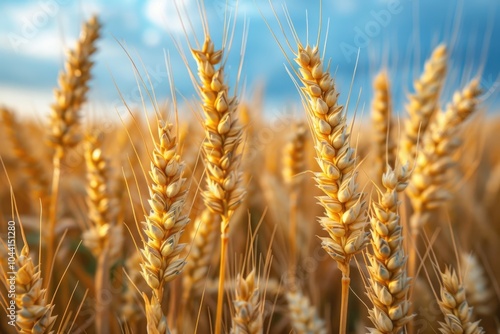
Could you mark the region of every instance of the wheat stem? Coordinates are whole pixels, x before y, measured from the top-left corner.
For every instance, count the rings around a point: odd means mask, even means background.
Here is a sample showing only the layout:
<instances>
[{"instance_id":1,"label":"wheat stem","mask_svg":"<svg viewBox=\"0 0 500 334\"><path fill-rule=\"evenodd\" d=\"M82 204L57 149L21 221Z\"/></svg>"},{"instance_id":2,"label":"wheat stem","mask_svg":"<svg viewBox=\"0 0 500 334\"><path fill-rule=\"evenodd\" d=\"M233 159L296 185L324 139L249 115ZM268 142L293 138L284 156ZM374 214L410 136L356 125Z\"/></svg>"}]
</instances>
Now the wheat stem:
<instances>
[{"instance_id":1,"label":"wheat stem","mask_svg":"<svg viewBox=\"0 0 500 334\"><path fill-rule=\"evenodd\" d=\"M346 334L347 330L348 303L349 297L350 281L349 270L345 274L343 271L341 282L342 285L341 290L341 305L339 330L339 334Z\"/></svg>"},{"instance_id":2,"label":"wheat stem","mask_svg":"<svg viewBox=\"0 0 500 334\"><path fill-rule=\"evenodd\" d=\"M216 322L215 333L221 333L222 327L222 322L224 299L224 289L225 275L228 238L227 231L228 233L228 220L224 217L222 217L221 230L221 239L220 262L219 274L218 295L217 299Z\"/></svg>"}]
</instances>

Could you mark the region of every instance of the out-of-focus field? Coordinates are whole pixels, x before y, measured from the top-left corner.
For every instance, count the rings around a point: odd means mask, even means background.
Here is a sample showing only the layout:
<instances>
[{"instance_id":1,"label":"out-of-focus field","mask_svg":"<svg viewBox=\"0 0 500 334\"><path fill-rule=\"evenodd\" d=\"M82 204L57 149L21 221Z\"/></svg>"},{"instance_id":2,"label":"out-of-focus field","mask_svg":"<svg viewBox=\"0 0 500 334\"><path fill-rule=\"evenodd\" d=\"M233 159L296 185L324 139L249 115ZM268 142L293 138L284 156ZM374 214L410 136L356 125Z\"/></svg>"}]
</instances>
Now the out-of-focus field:
<instances>
[{"instance_id":1,"label":"out-of-focus field","mask_svg":"<svg viewBox=\"0 0 500 334\"><path fill-rule=\"evenodd\" d=\"M222 332L243 333L337 333L339 326L342 274L335 261L323 248L321 239L329 236L317 221L326 214L317 197L326 195L318 187L313 174L321 172L314 147L320 143L314 131L330 131L330 125L315 123L314 107L309 106L308 91L304 89L305 107L297 106L300 112L285 112L271 120L263 106L266 92L258 89L251 98L236 97L241 100L231 113L230 127L240 123L241 128L207 130L207 115L198 99L178 105L163 102L171 97L157 93L158 104L149 110L130 110L121 124L106 124L87 118L81 123L76 115L85 114L83 86L71 86L79 60L59 83L61 94L52 109L68 109L43 123L22 117L14 107L1 106L0 155L4 168L0 175L2 305L6 313L0 319L0 333L48 333L50 328L56 332L83 333L146 333L163 333L167 323L172 333L211 333L216 319L220 258L220 215L201 195L233 190L223 158L216 158L222 169L205 169L213 153L203 144L212 130L228 141L230 131L241 131L241 144L230 154L222 154L228 161L239 156L240 187L247 192L230 218L222 315ZM361 229L368 243L354 254L349 264L351 278L346 328L348 333L365 333L377 323L397 323L397 312L415 316L404 321L401 330L413 333L436 333L441 328L455 328L457 333L480 333L473 323L478 319L486 334L499 331L498 303L500 299L500 206L500 120L474 97L456 107L476 109L453 126L453 133L443 135L439 127L448 101L439 101L439 88L427 131L420 132L407 169L409 187L394 198L378 195L387 191L381 181L388 161L397 171L403 164L401 152L406 134L407 110L387 112L384 119L346 115L344 130L355 155L356 186L338 181L338 186L364 193L362 211L350 214L364 219ZM10 221L15 222L16 326L8 325L10 276L7 236ZM144 306L157 292L145 279L149 266L163 266L164 292L152 312ZM370 271L383 249L381 238L393 248L383 267L413 278L401 280L382 270L378 274L386 279L385 291ZM456 269L458 291L449 291L439 274L449 265ZM401 202L397 215L375 214L374 204L386 205L390 199ZM207 177L221 174L222 188L207 188ZM158 138L159 117L173 126L159 129L166 137ZM342 164L341 154L354 154L338 149L332 163ZM204 103L214 102L218 113L221 101L204 95ZM343 236L350 234L346 216L342 214ZM370 113L388 107L381 102L370 107ZM381 233L384 220L394 237ZM391 281L405 285L398 294ZM185 214L191 220L184 227L180 221ZM412 106L415 119L422 104ZM447 313L450 326L440 327ZM344 211L350 205L336 197ZM322 137L335 142L335 132ZM400 157L389 162L385 152ZM411 222L420 219L418 234ZM166 267L159 263L167 258L173 261ZM163 252L155 259L155 246ZM221 195L224 206L232 201ZM424 186L418 195L412 187ZM369 333L392 333L378 329ZM157 219L162 210L169 213ZM152 321L153 314L163 315ZM408 90L418 97L413 87Z\"/></svg>"}]
</instances>

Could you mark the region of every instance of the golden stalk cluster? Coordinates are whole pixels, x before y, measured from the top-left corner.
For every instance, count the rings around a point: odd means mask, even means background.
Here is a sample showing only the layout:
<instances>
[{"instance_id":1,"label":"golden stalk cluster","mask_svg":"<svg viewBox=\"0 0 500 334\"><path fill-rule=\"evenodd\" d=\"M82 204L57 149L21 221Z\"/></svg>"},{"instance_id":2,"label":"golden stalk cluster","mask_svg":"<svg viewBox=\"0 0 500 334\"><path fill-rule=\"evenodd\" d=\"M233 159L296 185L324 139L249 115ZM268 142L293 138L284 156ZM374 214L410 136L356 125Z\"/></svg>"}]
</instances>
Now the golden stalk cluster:
<instances>
[{"instance_id":1,"label":"golden stalk cluster","mask_svg":"<svg viewBox=\"0 0 500 334\"><path fill-rule=\"evenodd\" d=\"M230 42L226 38L217 50L206 26L203 44L190 45L197 71L189 69L200 99L197 103L201 124L185 119L184 105L177 105L174 86L172 110L157 109L151 114L130 110L132 121L97 138L90 136L83 141L83 164L70 170L62 163L68 149L80 143L79 114L86 98L100 24L94 16L83 27L77 46L69 53L50 114L50 147L56 149L51 161L32 149L45 130L36 126L20 120L11 109L0 107L2 121L0 135L8 139L9 148L0 147L0 155L8 178L0 178L1 219L23 218L21 226L24 246L20 251L0 242L1 290L9 291L5 262L13 248L16 268L16 328L0 326L1 333L185 333L353 333L355 326L373 334L422 333L417 326L427 296L433 290L443 319L435 321L424 334L435 332L477 334L494 331L498 299L492 292L500 274L495 262L498 249L500 212L495 204L500 194L500 183L494 180L500 161L493 145L481 145L466 123L479 108L481 94L478 77L454 94L450 103L443 109L439 106L448 64L446 46L439 45L426 63L405 108L408 114L401 130L396 126L389 70L382 71L373 82L372 133L363 124L359 130L347 121L348 116L327 62L318 46L287 41L294 59L289 58L306 116L285 120L286 126L278 130L257 116L263 107L258 103L239 103L238 89L231 90L225 74ZM458 260L457 251L462 255L460 272L449 268L437 274L436 267ZM38 239L41 262L36 265L27 245ZM30 197L41 198L42 210L48 207L48 217L40 213ZM480 219L490 236L472 232ZM476 179L459 180L455 177L478 170ZM484 125L485 133L498 133L497 123ZM465 194L479 195L472 203L465 200ZM430 283L414 287L412 282L425 282L424 273ZM480 327L472 308L483 317ZM258 142L272 131L270 142ZM460 160L472 153L477 161ZM461 198L455 192L466 186ZM1 298L5 310L9 299ZM168 121L173 111L176 122ZM34 196L25 190L28 183ZM481 257L472 254L479 249Z\"/></svg>"}]
</instances>

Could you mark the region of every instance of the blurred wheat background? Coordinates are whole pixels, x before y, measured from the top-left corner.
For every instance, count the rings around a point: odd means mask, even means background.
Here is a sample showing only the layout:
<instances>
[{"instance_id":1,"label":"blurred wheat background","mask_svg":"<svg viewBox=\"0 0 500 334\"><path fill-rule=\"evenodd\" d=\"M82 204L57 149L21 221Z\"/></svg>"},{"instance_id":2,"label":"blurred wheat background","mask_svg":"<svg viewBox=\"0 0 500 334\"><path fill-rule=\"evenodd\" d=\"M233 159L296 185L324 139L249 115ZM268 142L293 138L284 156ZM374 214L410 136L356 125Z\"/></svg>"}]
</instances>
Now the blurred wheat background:
<instances>
[{"instance_id":1,"label":"blurred wheat background","mask_svg":"<svg viewBox=\"0 0 500 334\"><path fill-rule=\"evenodd\" d=\"M4 63L0 67L0 135L1 303L5 312L0 323L2 333L499 333L500 272L497 256L500 250L500 152L497 148L499 71L497 33L500 6L493 1L461 2L455 6L404 1L381 1L365 8L356 2L313 2L309 7L297 2L151 1L133 18L133 0L121 8L93 1L81 6L55 1L5 5L4 12L19 15L2 23ZM77 27L79 33L69 30L46 39L52 26ZM48 61L61 55L55 76ZM122 19L131 19L125 30L115 30ZM11 242L11 226L15 226L15 246ZM58 42L71 35L67 48ZM342 13L356 20L335 19ZM143 25L141 44L136 42ZM67 17L79 18L68 25Z\"/></svg>"}]
</instances>

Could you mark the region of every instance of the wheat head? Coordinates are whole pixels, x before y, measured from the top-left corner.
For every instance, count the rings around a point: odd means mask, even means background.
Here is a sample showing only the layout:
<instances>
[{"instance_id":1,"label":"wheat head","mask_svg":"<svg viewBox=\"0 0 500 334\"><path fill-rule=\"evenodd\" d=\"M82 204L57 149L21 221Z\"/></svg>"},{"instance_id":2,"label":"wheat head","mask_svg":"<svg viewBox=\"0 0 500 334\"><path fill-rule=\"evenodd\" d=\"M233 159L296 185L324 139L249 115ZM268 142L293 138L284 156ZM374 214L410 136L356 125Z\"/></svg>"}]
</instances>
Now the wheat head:
<instances>
[{"instance_id":1,"label":"wheat head","mask_svg":"<svg viewBox=\"0 0 500 334\"><path fill-rule=\"evenodd\" d=\"M454 269L446 267L445 271L441 273L441 291L440 300L437 301L444 316L444 322L440 322L441 327L440 330L443 334L453 334L457 333L478 334L484 333L483 329L479 326L479 321L472 322L473 309L468 304L465 289L459 281L459 279Z\"/></svg>"},{"instance_id":2,"label":"wheat head","mask_svg":"<svg viewBox=\"0 0 500 334\"><path fill-rule=\"evenodd\" d=\"M303 46L299 44L295 60L299 66L300 79L303 85L303 90L317 157L317 161L321 169L315 176L318 187L324 192L325 196L319 196L318 200L325 210L326 215L318 220L330 237L321 239L323 247L336 262L343 273L349 276L349 264L352 256L362 250L368 241L367 234L364 229L367 224L366 209L366 201L356 181L356 157L354 149L349 146L349 134L343 106L337 104L338 95L329 72L324 70L318 47Z\"/></svg>"},{"instance_id":3,"label":"wheat head","mask_svg":"<svg viewBox=\"0 0 500 334\"><path fill-rule=\"evenodd\" d=\"M154 328L160 333L164 332L163 322L164 314L160 316L165 284L172 280L180 274L185 264L185 260L178 257L186 245L178 243L185 226L189 223L189 219L183 212L188 191L185 178L183 176L185 166L178 153L179 148L176 137L173 131L173 125L158 119L158 140L155 144L149 173L152 181L149 188L150 194L149 202L151 209L142 225L147 238L144 242L142 251L143 259L141 266L141 274L153 292L150 300L144 295L148 325L148 332Z\"/></svg>"},{"instance_id":4,"label":"wheat head","mask_svg":"<svg viewBox=\"0 0 500 334\"><path fill-rule=\"evenodd\" d=\"M101 26L95 15L90 20L83 25L80 37L74 50L68 50L65 66L65 71L61 72L58 79L59 87L54 92L56 102L51 106L50 121L51 132L49 136L49 142L56 150L55 154L60 160L63 157L65 148L74 146L79 142L80 137L76 131L79 119L79 111L81 107L85 102L88 89L88 82L90 79L90 73L93 63L90 58L96 51L96 42L99 37Z\"/></svg>"},{"instance_id":5,"label":"wheat head","mask_svg":"<svg viewBox=\"0 0 500 334\"><path fill-rule=\"evenodd\" d=\"M42 288L42 283L41 272L37 266L35 266L29 253L29 249L26 244L17 258L18 271L16 277L16 304L19 309L16 322L19 327L19 333L53 333L52 328L57 317L52 315L54 307L47 300L46 289Z\"/></svg>"},{"instance_id":6,"label":"wheat head","mask_svg":"<svg viewBox=\"0 0 500 334\"><path fill-rule=\"evenodd\" d=\"M413 215L411 224L413 230L418 229L427 221L427 213L431 210L437 208L450 198L450 177L448 171L455 163L453 155L461 143L456 134L462 124L477 108L481 92L478 80L474 79L461 91L454 94L452 102L448 104L445 112L438 113L429 128L423 139L423 145L416 161L410 184L407 191L416 214Z\"/></svg>"},{"instance_id":7,"label":"wheat head","mask_svg":"<svg viewBox=\"0 0 500 334\"><path fill-rule=\"evenodd\" d=\"M259 283L256 279L255 271L253 269L246 277L238 276L236 282L235 296L233 303L235 313L232 319L232 325L231 334L254 334L263 333L263 314L262 303L259 288Z\"/></svg>"},{"instance_id":8,"label":"wheat head","mask_svg":"<svg viewBox=\"0 0 500 334\"><path fill-rule=\"evenodd\" d=\"M407 259L403 245L403 229L398 211L399 204L398 194L406 188L410 175L407 164L396 171L389 166L381 179L386 192L379 194L379 200L372 202L371 229L371 237L372 253L368 253L369 264L368 269L370 278L369 279L368 295L374 306L369 312L369 316L375 328L370 329L370 333L383 334L398 333L413 316L409 314L410 304L408 293L411 279L407 277L406 265Z\"/></svg>"},{"instance_id":9,"label":"wheat head","mask_svg":"<svg viewBox=\"0 0 500 334\"><path fill-rule=\"evenodd\" d=\"M87 168L87 197L88 215L92 225L83 234L84 245L89 248L97 259L104 251L108 252L109 259L116 258L120 252L123 241L121 225L117 225L116 219L117 213L117 202L113 195L109 185L109 162L104 157L97 138L93 136L89 136L85 143L85 160Z\"/></svg>"},{"instance_id":10,"label":"wheat head","mask_svg":"<svg viewBox=\"0 0 500 334\"><path fill-rule=\"evenodd\" d=\"M186 260L186 264L183 273L183 300L187 302L193 291L198 292L202 288L202 284L207 277L208 272L215 247L217 244L218 231L217 227L220 220L219 216L206 208L195 221L193 229L190 238L192 244L189 250L189 254Z\"/></svg>"},{"instance_id":11,"label":"wheat head","mask_svg":"<svg viewBox=\"0 0 500 334\"><path fill-rule=\"evenodd\" d=\"M405 106L409 116L404 125L404 134L400 149L400 161L408 161L412 162L416 154L417 142L424 135L433 115L437 109L441 90L446 76L447 66L447 50L445 45L439 45L433 52L431 56L426 63L422 74L419 79L414 82L415 93L409 96L409 103Z\"/></svg>"},{"instance_id":12,"label":"wheat head","mask_svg":"<svg viewBox=\"0 0 500 334\"><path fill-rule=\"evenodd\" d=\"M286 292L286 297L288 304L289 315L291 319L291 324L293 329L296 334L326 334L327 332L324 321L319 316L315 307L311 303L308 297L303 294L302 292L297 290L298 291L290 291Z\"/></svg>"},{"instance_id":13,"label":"wheat head","mask_svg":"<svg viewBox=\"0 0 500 334\"><path fill-rule=\"evenodd\" d=\"M222 216L223 223L221 230L223 234L227 233L230 216L243 200L245 192L241 185L242 174L239 169L241 154L238 149L242 139L242 128L238 122L238 102L236 96L229 97L229 88L225 82L223 64L216 68L223 58L223 50L214 51L214 45L209 36L207 36L201 50L191 50L198 67L198 75L201 81L199 88L203 101L203 110L205 117L205 139L203 143L203 149L206 161L207 187L203 194L206 205L214 212Z\"/></svg>"},{"instance_id":14,"label":"wheat head","mask_svg":"<svg viewBox=\"0 0 500 334\"><path fill-rule=\"evenodd\" d=\"M381 71L375 78L373 83L374 95L372 106L372 111L371 115L374 132L374 136L373 140L375 148L375 152L374 153L378 172L377 177L381 176L387 163L394 168L395 151L396 146L391 134L392 120L392 109L390 87L390 82L387 72Z\"/></svg>"}]
</instances>

